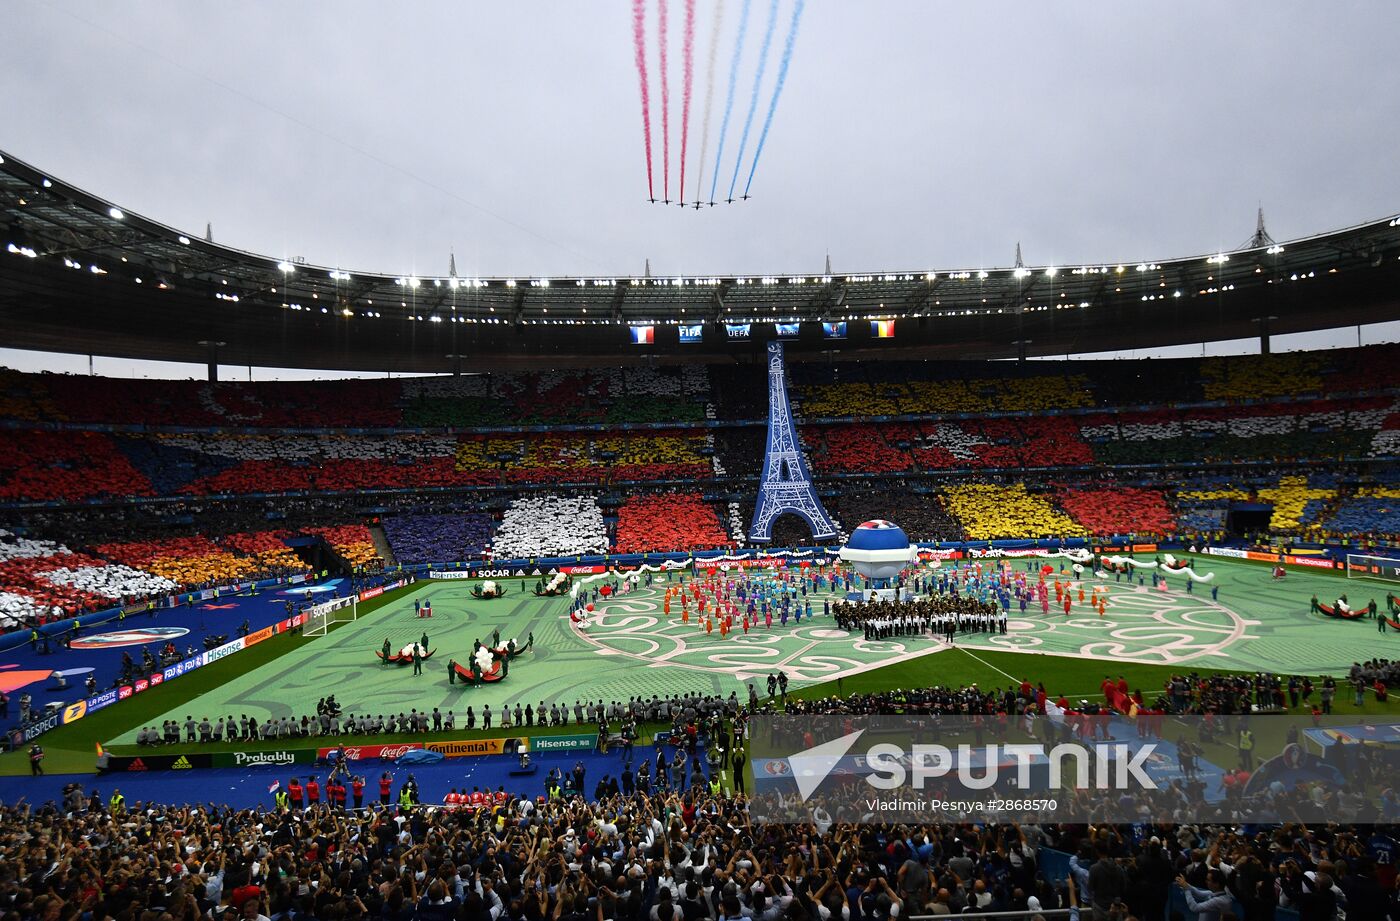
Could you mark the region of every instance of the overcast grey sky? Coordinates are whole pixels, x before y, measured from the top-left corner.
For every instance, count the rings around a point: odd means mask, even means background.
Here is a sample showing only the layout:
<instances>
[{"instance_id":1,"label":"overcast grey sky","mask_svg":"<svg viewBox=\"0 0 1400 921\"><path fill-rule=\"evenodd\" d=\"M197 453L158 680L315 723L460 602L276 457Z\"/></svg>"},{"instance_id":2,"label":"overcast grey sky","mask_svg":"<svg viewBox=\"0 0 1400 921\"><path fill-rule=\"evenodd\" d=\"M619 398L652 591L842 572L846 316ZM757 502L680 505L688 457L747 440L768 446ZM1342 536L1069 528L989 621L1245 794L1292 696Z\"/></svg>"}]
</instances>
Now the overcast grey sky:
<instances>
[{"instance_id":1,"label":"overcast grey sky","mask_svg":"<svg viewBox=\"0 0 1400 921\"><path fill-rule=\"evenodd\" d=\"M1399 4L1386 0L1092 3L807 2L789 76L748 203L696 211L648 205L629 3L109 3L12 0L0 9L7 50L0 58L0 147L127 208L192 232L212 221L216 240L253 251L358 270L445 274L450 249L463 275L629 274L650 263L661 274L814 272L829 250L836 271L1006 266L1019 239L1031 264L1119 261L1197 254L1237 246L1249 237L1258 203L1278 239L1328 230L1400 211ZM735 150L769 3L754 0L728 144ZM698 2L690 177L697 167L712 3ZM682 0L669 0L673 185L679 148ZM710 146L712 162L727 67L743 0L726 0ZM661 144L654 0L647 0L656 186L660 189ZM754 148L793 0L780 0L781 15L749 150Z\"/></svg>"}]
</instances>

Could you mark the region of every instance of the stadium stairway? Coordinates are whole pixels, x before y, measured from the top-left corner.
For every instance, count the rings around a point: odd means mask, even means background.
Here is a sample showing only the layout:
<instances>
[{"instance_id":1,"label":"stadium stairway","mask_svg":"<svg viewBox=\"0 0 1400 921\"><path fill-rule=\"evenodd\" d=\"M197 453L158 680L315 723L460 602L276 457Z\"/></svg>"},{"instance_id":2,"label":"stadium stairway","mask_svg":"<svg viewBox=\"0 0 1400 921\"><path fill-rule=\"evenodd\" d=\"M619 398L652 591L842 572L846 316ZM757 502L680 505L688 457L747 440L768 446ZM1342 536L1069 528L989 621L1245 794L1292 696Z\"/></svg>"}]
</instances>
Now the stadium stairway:
<instances>
[{"instance_id":1,"label":"stadium stairway","mask_svg":"<svg viewBox=\"0 0 1400 921\"><path fill-rule=\"evenodd\" d=\"M321 536L302 535L285 540L299 559L315 572L319 573L326 572L342 576L352 573L352 568L346 559L342 556Z\"/></svg>"},{"instance_id":2,"label":"stadium stairway","mask_svg":"<svg viewBox=\"0 0 1400 921\"><path fill-rule=\"evenodd\" d=\"M397 561L392 551L386 534L381 524L375 523L368 528L376 550L383 561L386 568L391 568L397 565Z\"/></svg>"}]
</instances>

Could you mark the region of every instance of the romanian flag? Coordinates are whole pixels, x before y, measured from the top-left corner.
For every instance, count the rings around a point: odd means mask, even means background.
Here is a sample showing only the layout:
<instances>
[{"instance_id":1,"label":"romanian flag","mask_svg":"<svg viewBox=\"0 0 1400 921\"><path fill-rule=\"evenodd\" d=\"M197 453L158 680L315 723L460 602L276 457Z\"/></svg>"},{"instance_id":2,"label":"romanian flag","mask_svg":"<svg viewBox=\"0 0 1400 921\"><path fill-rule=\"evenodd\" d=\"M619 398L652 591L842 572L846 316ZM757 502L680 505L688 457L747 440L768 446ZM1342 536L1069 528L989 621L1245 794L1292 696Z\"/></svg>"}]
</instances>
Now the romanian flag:
<instances>
[{"instance_id":1,"label":"romanian flag","mask_svg":"<svg viewBox=\"0 0 1400 921\"><path fill-rule=\"evenodd\" d=\"M633 344L647 344L649 345L654 343L654 326L648 325L643 326L634 326L630 327L631 340Z\"/></svg>"},{"instance_id":2,"label":"romanian flag","mask_svg":"<svg viewBox=\"0 0 1400 921\"><path fill-rule=\"evenodd\" d=\"M895 320L873 320L871 323L871 333L873 338L894 338L894 334Z\"/></svg>"}]
</instances>

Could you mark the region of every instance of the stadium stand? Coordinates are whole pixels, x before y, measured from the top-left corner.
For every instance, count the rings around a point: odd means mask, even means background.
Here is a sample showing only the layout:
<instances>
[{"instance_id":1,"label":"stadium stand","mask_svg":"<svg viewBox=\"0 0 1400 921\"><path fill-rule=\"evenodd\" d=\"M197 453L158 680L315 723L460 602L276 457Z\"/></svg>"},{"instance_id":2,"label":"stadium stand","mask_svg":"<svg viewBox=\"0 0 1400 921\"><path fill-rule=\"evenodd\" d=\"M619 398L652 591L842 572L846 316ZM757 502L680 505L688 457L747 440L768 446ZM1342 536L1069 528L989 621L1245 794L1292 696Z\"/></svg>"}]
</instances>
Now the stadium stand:
<instances>
[{"instance_id":1,"label":"stadium stand","mask_svg":"<svg viewBox=\"0 0 1400 921\"><path fill-rule=\"evenodd\" d=\"M495 528L495 521L492 516L478 512L391 515L383 518L382 525L395 557L400 563L451 562L480 558L489 547Z\"/></svg>"},{"instance_id":2,"label":"stadium stand","mask_svg":"<svg viewBox=\"0 0 1400 921\"><path fill-rule=\"evenodd\" d=\"M678 492L629 497L619 508L613 549L619 553L629 553L677 550L715 549L729 545L730 539L715 509L704 502L700 494L693 492Z\"/></svg>"},{"instance_id":3,"label":"stadium stand","mask_svg":"<svg viewBox=\"0 0 1400 921\"><path fill-rule=\"evenodd\" d=\"M969 484L946 487L941 494L945 507L962 522L968 539L979 540L1012 537L1081 536L1089 532L1056 508L1046 497L1029 492L1024 482L1004 486L985 484Z\"/></svg>"}]
</instances>

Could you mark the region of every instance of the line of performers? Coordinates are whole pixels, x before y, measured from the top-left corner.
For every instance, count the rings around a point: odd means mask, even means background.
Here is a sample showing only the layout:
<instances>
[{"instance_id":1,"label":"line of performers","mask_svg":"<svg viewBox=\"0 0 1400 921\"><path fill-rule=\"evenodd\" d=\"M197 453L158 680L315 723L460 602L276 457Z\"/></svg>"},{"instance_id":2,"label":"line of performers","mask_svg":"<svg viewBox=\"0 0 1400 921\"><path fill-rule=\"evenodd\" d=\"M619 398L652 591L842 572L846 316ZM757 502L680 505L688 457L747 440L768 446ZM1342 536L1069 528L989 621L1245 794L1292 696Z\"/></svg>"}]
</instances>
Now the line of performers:
<instances>
[{"instance_id":1,"label":"line of performers","mask_svg":"<svg viewBox=\"0 0 1400 921\"><path fill-rule=\"evenodd\" d=\"M935 574L913 578L912 586L917 594L972 599L980 602L999 606L1004 614L1009 613L1014 603L1024 615L1030 606L1039 606L1044 616L1049 616L1052 604L1068 618L1076 605L1086 605L1101 617L1106 613L1108 587L1099 585L1088 585L1067 573L1057 573L1047 564L1038 571L1016 572L1008 561L999 566L978 563L942 568Z\"/></svg>"},{"instance_id":2,"label":"line of performers","mask_svg":"<svg viewBox=\"0 0 1400 921\"><path fill-rule=\"evenodd\" d=\"M830 599L821 599L819 608L811 595L826 584L826 574L800 571L758 576L748 573L716 573L668 587L663 598L663 612L668 618L677 607L683 624L693 623L708 634L719 632L722 637L740 629L746 634L759 628L771 629L775 623L785 628L790 620L799 626L804 619L811 621L818 613L829 618L831 612Z\"/></svg>"},{"instance_id":3,"label":"line of performers","mask_svg":"<svg viewBox=\"0 0 1400 921\"><path fill-rule=\"evenodd\" d=\"M942 596L908 601L892 601L878 600L859 603L837 602L831 610L838 626L848 631L863 630L865 640L881 640L894 638L927 636L944 638L949 643L957 633L991 634L1007 634L1008 614L992 603L966 597Z\"/></svg>"}]
</instances>

